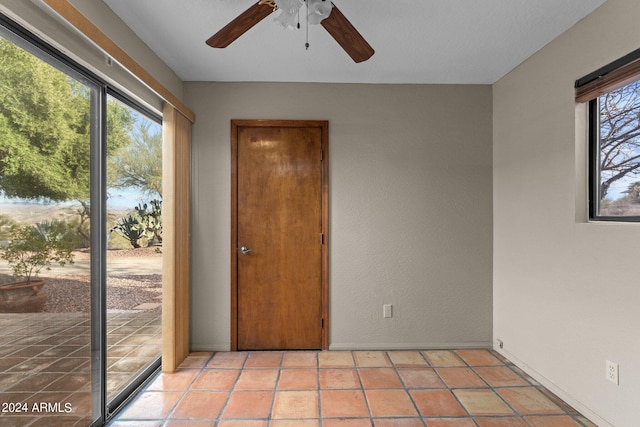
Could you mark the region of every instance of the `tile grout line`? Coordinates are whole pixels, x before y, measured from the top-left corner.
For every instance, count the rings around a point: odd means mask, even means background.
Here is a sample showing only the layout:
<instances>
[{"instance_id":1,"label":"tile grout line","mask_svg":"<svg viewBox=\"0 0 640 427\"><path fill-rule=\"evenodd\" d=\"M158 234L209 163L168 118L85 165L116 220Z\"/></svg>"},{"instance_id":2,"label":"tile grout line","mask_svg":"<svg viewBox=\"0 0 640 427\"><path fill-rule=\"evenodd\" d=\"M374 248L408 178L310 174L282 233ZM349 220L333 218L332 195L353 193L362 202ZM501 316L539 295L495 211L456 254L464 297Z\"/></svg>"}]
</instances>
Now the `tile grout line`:
<instances>
[{"instance_id":1,"label":"tile grout line","mask_svg":"<svg viewBox=\"0 0 640 427\"><path fill-rule=\"evenodd\" d=\"M359 366L356 356L356 351L352 351L352 358L354 362L354 368L356 373L358 377L358 380L360 384L361 390L369 415L369 421L371 426L374 427L373 415L369 401L360 373L361 366Z\"/></svg>"},{"instance_id":2,"label":"tile grout line","mask_svg":"<svg viewBox=\"0 0 640 427\"><path fill-rule=\"evenodd\" d=\"M212 360L216 353L217 352L213 352L211 356L205 361L201 367L197 369L197 372L192 381L180 392L182 393L180 397L172 408L163 419L164 423L162 424L167 424L171 418L171 415L174 414L177 409L182 402L190 391L190 389L193 384L200 376L206 367L210 360ZM162 375L162 372L160 372L158 377ZM148 390L148 385L147 388L143 392ZM132 401L130 404L134 402ZM164 392L164 390L161 391Z\"/></svg>"},{"instance_id":3,"label":"tile grout line","mask_svg":"<svg viewBox=\"0 0 640 427\"><path fill-rule=\"evenodd\" d=\"M267 426L271 425L273 419L276 402L278 390L278 386L280 381L282 369L283 369L284 358L285 352L281 350L280 355L280 359L277 370L276 376L276 380L274 384L273 394L270 411L267 420Z\"/></svg>"},{"instance_id":4,"label":"tile grout line","mask_svg":"<svg viewBox=\"0 0 640 427\"><path fill-rule=\"evenodd\" d=\"M400 374L398 370L399 366L394 362L390 356L388 351L384 354L386 354L395 372L404 388L403 389L408 396L418 416L424 427L428 427L427 426L425 419L422 415L404 379ZM422 352L417 352L420 356L425 362L427 367L430 368L430 364L426 359Z\"/></svg>"},{"instance_id":5,"label":"tile grout line","mask_svg":"<svg viewBox=\"0 0 640 427\"><path fill-rule=\"evenodd\" d=\"M321 386L320 371L321 373L320 366L320 356L321 352L316 350L315 354L316 366L317 373L316 374L316 382L318 397L318 427L323 427L322 406Z\"/></svg>"}]
</instances>

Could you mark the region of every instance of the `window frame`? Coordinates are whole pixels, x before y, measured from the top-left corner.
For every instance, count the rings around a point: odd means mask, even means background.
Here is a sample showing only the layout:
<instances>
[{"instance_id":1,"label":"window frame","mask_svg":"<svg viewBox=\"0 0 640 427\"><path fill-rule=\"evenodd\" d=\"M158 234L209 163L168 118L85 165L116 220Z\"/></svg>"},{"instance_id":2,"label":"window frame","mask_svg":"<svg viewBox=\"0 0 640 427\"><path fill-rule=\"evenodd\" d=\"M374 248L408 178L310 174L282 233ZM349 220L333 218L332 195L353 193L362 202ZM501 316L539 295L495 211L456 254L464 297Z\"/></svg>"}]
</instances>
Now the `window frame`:
<instances>
[{"instance_id":1,"label":"window frame","mask_svg":"<svg viewBox=\"0 0 640 427\"><path fill-rule=\"evenodd\" d=\"M600 215L600 101L600 96L631 84L640 80L640 48L617 60L575 81L575 99L577 103L588 102L588 215L590 221L607 222L624 222L635 223L640 222L640 216L634 215L621 216Z\"/></svg>"}]
</instances>

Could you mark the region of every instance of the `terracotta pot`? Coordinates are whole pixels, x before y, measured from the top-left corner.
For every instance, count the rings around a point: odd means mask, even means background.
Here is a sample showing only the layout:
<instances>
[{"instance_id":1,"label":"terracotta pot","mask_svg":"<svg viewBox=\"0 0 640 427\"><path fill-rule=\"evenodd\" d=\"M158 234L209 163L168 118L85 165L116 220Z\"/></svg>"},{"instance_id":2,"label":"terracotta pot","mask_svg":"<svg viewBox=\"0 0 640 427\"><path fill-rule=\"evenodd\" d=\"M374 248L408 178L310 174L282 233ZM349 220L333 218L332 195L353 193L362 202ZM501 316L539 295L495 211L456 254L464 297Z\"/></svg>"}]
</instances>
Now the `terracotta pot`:
<instances>
[{"instance_id":1,"label":"terracotta pot","mask_svg":"<svg viewBox=\"0 0 640 427\"><path fill-rule=\"evenodd\" d=\"M39 312L43 310L48 295L42 291L45 281L40 279L37 279L30 282L17 282L0 285L0 313L18 313Z\"/></svg>"}]
</instances>

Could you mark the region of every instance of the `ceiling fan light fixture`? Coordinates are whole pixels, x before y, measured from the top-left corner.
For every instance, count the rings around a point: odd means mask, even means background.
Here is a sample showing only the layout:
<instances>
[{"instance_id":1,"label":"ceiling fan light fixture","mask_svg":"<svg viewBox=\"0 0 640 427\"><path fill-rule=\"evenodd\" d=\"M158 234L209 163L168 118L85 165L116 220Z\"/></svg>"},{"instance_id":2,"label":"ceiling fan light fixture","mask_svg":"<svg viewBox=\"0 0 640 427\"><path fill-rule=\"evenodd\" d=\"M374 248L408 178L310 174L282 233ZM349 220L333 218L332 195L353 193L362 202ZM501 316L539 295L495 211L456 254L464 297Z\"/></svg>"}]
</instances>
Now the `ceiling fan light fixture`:
<instances>
[{"instance_id":1,"label":"ceiling fan light fixture","mask_svg":"<svg viewBox=\"0 0 640 427\"><path fill-rule=\"evenodd\" d=\"M273 20L285 28L289 28L293 29L297 28L298 24L298 13L290 13L284 10L282 10L280 14Z\"/></svg>"},{"instance_id":2,"label":"ceiling fan light fixture","mask_svg":"<svg viewBox=\"0 0 640 427\"><path fill-rule=\"evenodd\" d=\"M304 2L303 0L275 0L275 3L278 9L279 9L290 14L296 14L302 6Z\"/></svg>"},{"instance_id":3,"label":"ceiling fan light fixture","mask_svg":"<svg viewBox=\"0 0 640 427\"><path fill-rule=\"evenodd\" d=\"M298 21L299 11L305 1L301 0L275 0L275 3L280 13L274 20L278 23L285 28L298 28Z\"/></svg>"},{"instance_id":4,"label":"ceiling fan light fixture","mask_svg":"<svg viewBox=\"0 0 640 427\"><path fill-rule=\"evenodd\" d=\"M329 0L307 0L308 16L308 23L312 25L317 25L321 23L321 21L329 17L331 13L333 6L332 2Z\"/></svg>"}]
</instances>

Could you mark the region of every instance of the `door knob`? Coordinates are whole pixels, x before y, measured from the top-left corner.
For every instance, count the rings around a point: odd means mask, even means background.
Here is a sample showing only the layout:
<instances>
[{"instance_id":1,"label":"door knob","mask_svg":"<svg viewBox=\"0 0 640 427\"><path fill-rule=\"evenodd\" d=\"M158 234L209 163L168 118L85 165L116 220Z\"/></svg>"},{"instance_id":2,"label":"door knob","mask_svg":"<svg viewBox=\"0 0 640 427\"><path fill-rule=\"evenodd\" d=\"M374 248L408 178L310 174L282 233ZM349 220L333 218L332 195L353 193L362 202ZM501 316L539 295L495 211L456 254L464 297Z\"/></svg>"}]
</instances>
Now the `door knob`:
<instances>
[{"instance_id":1,"label":"door knob","mask_svg":"<svg viewBox=\"0 0 640 427\"><path fill-rule=\"evenodd\" d=\"M248 254L249 253L254 251L245 246L243 246L240 248L240 252L244 255Z\"/></svg>"}]
</instances>

